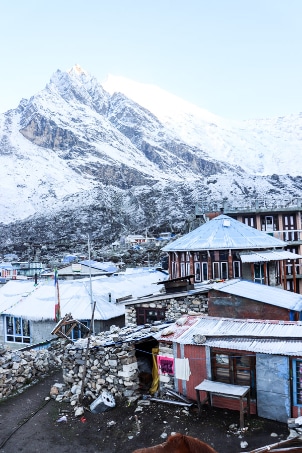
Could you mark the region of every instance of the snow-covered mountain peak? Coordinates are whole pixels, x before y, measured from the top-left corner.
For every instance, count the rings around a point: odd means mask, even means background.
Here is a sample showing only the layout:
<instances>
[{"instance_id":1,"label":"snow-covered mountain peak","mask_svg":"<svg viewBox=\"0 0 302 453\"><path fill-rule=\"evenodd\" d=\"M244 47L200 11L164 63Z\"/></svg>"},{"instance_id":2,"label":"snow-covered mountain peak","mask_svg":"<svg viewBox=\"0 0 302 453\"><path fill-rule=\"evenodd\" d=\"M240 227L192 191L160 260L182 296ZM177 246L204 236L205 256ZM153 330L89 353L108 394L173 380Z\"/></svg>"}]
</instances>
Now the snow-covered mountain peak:
<instances>
[{"instance_id":1,"label":"snow-covered mountain peak","mask_svg":"<svg viewBox=\"0 0 302 453\"><path fill-rule=\"evenodd\" d=\"M177 117L181 120L186 117L197 117L201 121L218 125L227 122L221 118L182 99L160 88L155 85L136 82L126 78L109 74L106 80L102 84L103 88L112 95L115 92L121 92L134 101L149 110L158 117L159 120L166 120Z\"/></svg>"},{"instance_id":2,"label":"snow-covered mountain peak","mask_svg":"<svg viewBox=\"0 0 302 453\"><path fill-rule=\"evenodd\" d=\"M107 243L113 242L121 235L143 231L147 226L155 231L178 231L191 219L195 203L256 198L282 199L302 196L301 170L302 162L301 144L302 116L295 116L246 122L231 122L216 116L154 86L141 84L110 75L104 85L77 64L68 71L56 71L45 88L27 100L22 100L18 108L0 115L0 230L3 240L3 224L35 216L17 229L7 226L5 240L8 245L15 234L14 240L23 243L31 241L52 242L60 235L78 242L78 235L90 230Z\"/></svg>"},{"instance_id":3,"label":"snow-covered mountain peak","mask_svg":"<svg viewBox=\"0 0 302 453\"><path fill-rule=\"evenodd\" d=\"M121 92L153 113L166 128L183 142L202 150L209 156L232 165L240 165L248 174L263 175L280 174L301 175L300 166L296 164L301 160L302 139L301 135L302 125L301 115L291 115L286 117L261 120L237 121L228 120L212 114L165 91L155 86L134 82L125 78L109 75L103 86L108 93Z\"/></svg>"},{"instance_id":4,"label":"snow-covered mountain peak","mask_svg":"<svg viewBox=\"0 0 302 453\"><path fill-rule=\"evenodd\" d=\"M68 73L71 75L80 75L84 74L84 75L88 76L87 70L86 72L79 64L75 64L73 67L68 70Z\"/></svg>"},{"instance_id":5,"label":"snow-covered mountain peak","mask_svg":"<svg viewBox=\"0 0 302 453\"><path fill-rule=\"evenodd\" d=\"M54 98L63 98L65 102L69 103L70 105L77 106L82 109L84 105L100 113L104 112L107 108L109 99L109 95L103 88L96 78L91 75L86 71L82 69L79 65L76 65L68 71L57 70L52 76L49 83L38 95L40 99L47 98L47 103L52 102Z\"/></svg>"}]
</instances>

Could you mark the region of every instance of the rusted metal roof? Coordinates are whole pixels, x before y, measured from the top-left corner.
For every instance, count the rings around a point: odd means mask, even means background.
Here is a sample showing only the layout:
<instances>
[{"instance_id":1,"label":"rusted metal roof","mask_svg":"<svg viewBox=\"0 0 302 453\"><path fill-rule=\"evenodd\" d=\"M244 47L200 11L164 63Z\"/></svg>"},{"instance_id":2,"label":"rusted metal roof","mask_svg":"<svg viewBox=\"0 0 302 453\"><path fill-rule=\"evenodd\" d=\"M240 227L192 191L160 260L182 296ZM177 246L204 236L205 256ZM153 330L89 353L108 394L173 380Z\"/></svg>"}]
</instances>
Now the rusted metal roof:
<instances>
[{"instance_id":1,"label":"rusted metal roof","mask_svg":"<svg viewBox=\"0 0 302 453\"><path fill-rule=\"evenodd\" d=\"M234 279L224 282L214 283L211 288L225 293L250 299L260 302L296 311L302 311L302 295L279 288L266 285L262 285L257 283L238 279Z\"/></svg>"},{"instance_id":2,"label":"rusted metal roof","mask_svg":"<svg viewBox=\"0 0 302 453\"><path fill-rule=\"evenodd\" d=\"M198 321L184 331L182 335L171 340L181 344L200 344L223 349L251 351L260 353L279 354L298 356L302 356L302 322L294 322L258 320L250 320L227 318L206 317L199 317Z\"/></svg>"},{"instance_id":3,"label":"rusted metal roof","mask_svg":"<svg viewBox=\"0 0 302 453\"><path fill-rule=\"evenodd\" d=\"M282 241L254 228L225 215L220 215L202 225L191 232L172 242L166 245L162 250L167 252L180 251L216 250L223 249L243 250L266 249L278 247L280 248L286 246L286 242Z\"/></svg>"}]
</instances>

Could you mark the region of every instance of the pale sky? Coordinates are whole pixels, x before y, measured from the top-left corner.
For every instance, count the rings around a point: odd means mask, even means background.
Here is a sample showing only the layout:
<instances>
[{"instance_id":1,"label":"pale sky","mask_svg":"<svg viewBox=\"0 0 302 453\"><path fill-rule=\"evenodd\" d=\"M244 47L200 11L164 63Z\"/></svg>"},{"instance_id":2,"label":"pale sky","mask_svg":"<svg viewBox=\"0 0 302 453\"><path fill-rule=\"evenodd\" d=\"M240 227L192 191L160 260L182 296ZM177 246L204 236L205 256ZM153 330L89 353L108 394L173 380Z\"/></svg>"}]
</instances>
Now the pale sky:
<instances>
[{"instance_id":1,"label":"pale sky","mask_svg":"<svg viewBox=\"0 0 302 453\"><path fill-rule=\"evenodd\" d=\"M126 77L132 80L157 86L217 115L233 119L266 118L302 112L302 0L50 0L0 0L0 42L1 60L0 113L17 106L22 98L28 98L43 89L54 72L58 69L66 71L76 63L103 83L108 74Z\"/></svg>"}]
</instances>

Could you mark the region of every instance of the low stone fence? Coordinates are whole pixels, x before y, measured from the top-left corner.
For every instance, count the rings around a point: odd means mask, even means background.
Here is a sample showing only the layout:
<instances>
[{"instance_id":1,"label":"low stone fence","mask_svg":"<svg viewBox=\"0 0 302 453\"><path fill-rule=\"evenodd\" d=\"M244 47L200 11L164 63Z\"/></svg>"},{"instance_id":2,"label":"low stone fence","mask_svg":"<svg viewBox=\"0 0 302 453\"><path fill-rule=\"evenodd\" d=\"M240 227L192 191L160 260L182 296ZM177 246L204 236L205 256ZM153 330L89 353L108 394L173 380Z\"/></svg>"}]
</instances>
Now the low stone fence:
<instances>
[{"instance_id":1,"label":"low stone fence","mask_svg":"<svg viewBox=\"0 0 302 453\"><path fill-rule=\"evenodd\" d=\"M5 398L15 393L23 387L31 383L36 379L43 377L43 375L54 369L61 367L62 361L62 350L60 342L56 342L47 349L41 349L37 350L33 349L23 350L10 350L0 345L0 399Z\"/></svg>"}]
</instances>

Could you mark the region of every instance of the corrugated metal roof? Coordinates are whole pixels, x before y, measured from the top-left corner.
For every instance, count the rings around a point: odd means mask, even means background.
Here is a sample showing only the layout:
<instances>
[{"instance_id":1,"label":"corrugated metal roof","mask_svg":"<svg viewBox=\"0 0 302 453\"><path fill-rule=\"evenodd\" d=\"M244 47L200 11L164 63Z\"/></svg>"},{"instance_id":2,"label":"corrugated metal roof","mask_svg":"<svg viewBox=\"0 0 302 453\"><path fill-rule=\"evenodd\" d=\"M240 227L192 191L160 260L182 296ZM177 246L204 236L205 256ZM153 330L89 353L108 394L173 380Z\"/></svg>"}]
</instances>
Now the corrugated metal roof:
<instances>
[{"instance_id":1,"label":"corrugated metal roof","mask_svg":"<svg viewBox=\"0 0 302 453\"><path fill-rule=\"evenodd\" d=\"M105 272L111 273L119 271L118 270L118 268L111 262L99 262L92 260L84 260L79 262L79 264L81 264L85 266L104 271Z\"/></svg>"},{"instance_id":2,"label":"corrugated metal roof","mask_svg":"<svg viewBox=\"0 0 302 453\"><path fill-rule=\"evenodd\" d=\"M302 352L302 340L286 340L259 339L233 338L217 339L219 338L211 338L206 340L205 345L212 347L223 349L245 351L253 352L258 353L271 354L293 356L301 356Z\"/></svg>"},{"instance_id":3,"label":"corrugated metal roof","mask_svg":"<svg viewBox=\"0 0 302 453\"><path fill-rule=\"evenodd\" d=\"M212 250L227 249L239 249L243 250L252 249L262 249L278 247L284 247L287 243L282 241L256 229L248 226L226 215L220 215L202 225L191 232L165 246L162 250L167 252L180 251Z\"/></svg>"},{"instance_id":4,"label":"corrugated metal roof","mask_svg":"<svg viewBox=\"0 0 302 453\"><path fill-rule=\"evenodd\" d=\"M167 328L160 332L160 337L162 341L166 340L170 341L174 341L178 338L199 320L199 316L195 316L185 315L184 316L178 319L175 323L171 323Z\"/></svg>"},{"instance_id":5,"label":"corrugated metal roof","mask_svg":"<svg viewBox=\"0 0 302 453\"><path fill-rule=\"evenodd\" d=\"M196 344L195 337L198 336L206 337L206 342L211 340L220 341L232 340L238 345L245 337L246 342L245 347L252 344L256 340L273 340L278 343L281 340L285 342L299 339L302 354L302 322L291 322L267 320L249 320L229 318L207 317L200 317L198 322L184 332L183 335L177 338L176 342L183 344Z\"/></svg>"},{"instance_id":6,"label":"corrugated metal roof","mask_svg":"<svg viewBox=\"0 0 302 453\"><path fill-rule=\"evenodd\" d=\"M272 251L255 252L246 254L244 253L240 253L240 255L242 263L260 262L275 261L289 259L297 259L302 258L302 255L295 254L285 250L270 250Z\"/></svg>"},{"instance_id":7,"label":"corrugated metal roof","mask_svg":"<svg viewBox=\"0 0 302 453\"><path fill-rule=\"evenodd\" d=\"M302 295L279 288L238 279L235 279L224 282L212 284L212 289L246 298L291 310L298 311L302 311Z\"/></svg>"}]
</instances>

